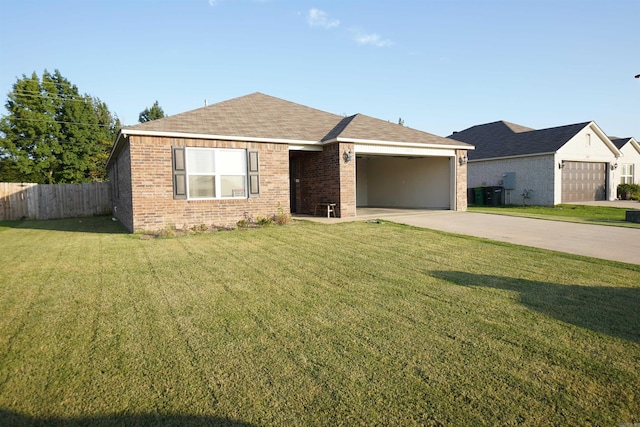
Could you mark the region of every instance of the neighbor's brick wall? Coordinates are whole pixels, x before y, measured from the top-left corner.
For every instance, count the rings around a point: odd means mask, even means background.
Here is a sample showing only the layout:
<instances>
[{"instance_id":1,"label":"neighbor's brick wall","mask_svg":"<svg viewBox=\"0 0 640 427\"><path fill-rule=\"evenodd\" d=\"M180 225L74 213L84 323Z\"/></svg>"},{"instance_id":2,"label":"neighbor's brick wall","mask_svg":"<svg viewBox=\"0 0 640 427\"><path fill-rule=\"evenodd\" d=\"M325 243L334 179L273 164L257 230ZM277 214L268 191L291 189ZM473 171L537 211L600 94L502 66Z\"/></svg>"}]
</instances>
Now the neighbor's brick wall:
<instances>
[{"instance_id":1,"label":"neighbor's brick wall","mask_svg":"<svg viewBox=\"0 0 640 427\"><path fill-rule=\"evenodd\" d=\"M299 179L296 190L296 208L298 213L313 214L317 203L324 202L332 202L338 204L338 217L350 217L355 216L355 153L351 162L345 163L343 157L343 153L348 150L353 150L353 144L336 143L323 146L323 152L292 152L291 156L296 159L296 165L295 178Z\"/></svg>"},{"instance_id":2,"label":"neighbor's brick wall","mask_svg":"<svg viewBox=\"0 0 640 427\"><path fill-rule=\"evenodd\" d=\"M466 156L467 156L467 150L456 150L456 165L453 167L456 167L456 211L466 211L468 206L467 193L467 164L460 165L460 158Z\"/></svg>"},{"instance_id":3,"label":"neighbor's brick wall","mask_svg":"<svg viewBox=\"0 0 640 427\"><path fill-rule=\"evenodd\" d=\"M131 181L130 145L128 140L124 142L124 147L119 154L109 170L109 179L111 184L112 208L113 214L129 231L133 231L133 213L132 204Z\"/></svg>"},{"instance_id":4,"label":"neighbor's brick wall","mask_svg":"<svg viewBox=\"0 0 640 427\"><path fill-rule=\"evenodd\" d=\"M179 138L140 136L130 136L133 221L133 230L156 230L169 226L181 229L204 224L208 226L233 226L247 215L254 219L258 216L270 216L276 214L280 206L284 213L289 214L288 149L287 144L274 144ZM259 151L260 175L260 196L246 199L214 200L174 200L173 195L172 170L172 146L220 148L254 149Z\"/></svg>"}]
</instances>

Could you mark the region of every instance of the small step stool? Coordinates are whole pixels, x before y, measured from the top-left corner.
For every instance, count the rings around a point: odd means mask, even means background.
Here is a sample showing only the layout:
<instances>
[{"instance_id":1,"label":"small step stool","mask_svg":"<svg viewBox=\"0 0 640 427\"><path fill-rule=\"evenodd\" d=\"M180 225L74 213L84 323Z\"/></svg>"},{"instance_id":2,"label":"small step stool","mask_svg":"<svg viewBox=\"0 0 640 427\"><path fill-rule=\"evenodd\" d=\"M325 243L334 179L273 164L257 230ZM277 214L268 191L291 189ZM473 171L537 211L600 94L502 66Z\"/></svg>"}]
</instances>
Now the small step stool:
<instances>
[{"instance_id":1,"label":"small step stool","mask_svg":"<svg viewBox=\"0 0 640 427\"><path fill-rule=\"evenodd\" d=\"M323 210L326 206L327 218L329 218L333 212L334 219L336 216L336 203L324 202L320 202L322 203L317 203L314 210L314 216L317 215L318 208L323 208Z\"/></svg>"}]
</instances>

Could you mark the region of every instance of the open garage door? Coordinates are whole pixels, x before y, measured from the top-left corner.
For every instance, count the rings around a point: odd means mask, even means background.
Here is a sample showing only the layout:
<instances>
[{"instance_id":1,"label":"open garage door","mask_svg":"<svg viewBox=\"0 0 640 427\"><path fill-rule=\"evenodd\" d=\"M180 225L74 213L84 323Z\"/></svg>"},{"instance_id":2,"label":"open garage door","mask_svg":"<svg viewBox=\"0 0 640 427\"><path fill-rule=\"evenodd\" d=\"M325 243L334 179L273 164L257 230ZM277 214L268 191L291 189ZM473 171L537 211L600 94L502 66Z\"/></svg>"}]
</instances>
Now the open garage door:
<instances>
[{"instance_id":1,"label":"open garage door","mask_svg":"<svg viewBox=\"0 0 640 427\"><path fill-rule=\"evenodd\" d=\"M589 201L606 200L606 186L607 164L603 163L579 162L564 161L562 172L562 203L572 202Z\"/></svg>"},{"instance_id":2,"label":"open garage door","mask_svg":"<svg viewBox=\"0 0 640 427\"><path fill-rule=\"evenodd\" d=\"M359 154L356 160L356 203L358 207L405 208L436 209L451 209L452 186L451 157L394 156Z\"/></svg>"}]
</instances>

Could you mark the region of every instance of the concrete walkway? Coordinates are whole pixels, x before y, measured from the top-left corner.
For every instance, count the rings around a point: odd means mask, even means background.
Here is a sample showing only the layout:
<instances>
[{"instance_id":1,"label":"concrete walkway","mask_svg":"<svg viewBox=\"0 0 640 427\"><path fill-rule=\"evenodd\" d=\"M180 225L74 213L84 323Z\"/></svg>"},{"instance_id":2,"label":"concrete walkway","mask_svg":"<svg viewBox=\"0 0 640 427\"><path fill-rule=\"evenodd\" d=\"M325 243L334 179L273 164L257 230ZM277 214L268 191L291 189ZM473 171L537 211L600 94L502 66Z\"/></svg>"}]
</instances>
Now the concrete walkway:
<instances>
[{"instance_id":1,"label":"concrete walkway","mask_svg":"<svg viewBox=\"0 0 640 427\"><path fill-rule=\"evenodd\" d=\"M478 213L434 210L365 209L359 212L356 218L328 218L302 216L298 218L327 223L333 223L349 221L364 221L368 219L378 218L413 226L485 238L522 245L634 264L640 264L640 229L574 223ZM639 202L626 202L639 206ZM615 201L613 206L621 207Z\"/></svg>"}]
</instances>

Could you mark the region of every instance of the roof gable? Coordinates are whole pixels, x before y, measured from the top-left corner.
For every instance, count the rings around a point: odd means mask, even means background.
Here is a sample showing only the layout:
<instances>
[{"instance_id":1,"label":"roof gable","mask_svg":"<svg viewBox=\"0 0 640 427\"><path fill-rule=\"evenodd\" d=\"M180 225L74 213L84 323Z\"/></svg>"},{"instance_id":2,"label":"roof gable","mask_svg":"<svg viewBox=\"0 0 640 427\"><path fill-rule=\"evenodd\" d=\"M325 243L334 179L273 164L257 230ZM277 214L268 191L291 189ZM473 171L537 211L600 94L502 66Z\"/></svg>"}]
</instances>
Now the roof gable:
<instances>
[{"instance_id":1,"label":"roof gable","mask_svg":"<svg viewBox=\"0 0 640 427\"><path fill-rule=\"evenodd\" d=\"M615 145L618 150L622 150L622 148L629 144L634 147L637 152L640 153L640 144L632 137L623 138L613 137L614 136L610 137L609 138L614 145Z\"/></svg>"}]
</instances>

